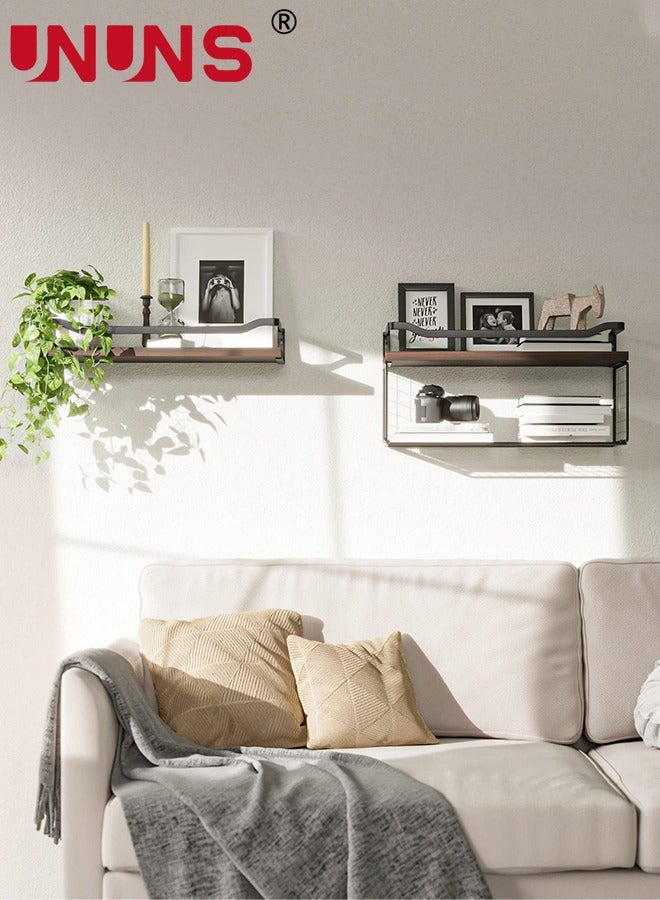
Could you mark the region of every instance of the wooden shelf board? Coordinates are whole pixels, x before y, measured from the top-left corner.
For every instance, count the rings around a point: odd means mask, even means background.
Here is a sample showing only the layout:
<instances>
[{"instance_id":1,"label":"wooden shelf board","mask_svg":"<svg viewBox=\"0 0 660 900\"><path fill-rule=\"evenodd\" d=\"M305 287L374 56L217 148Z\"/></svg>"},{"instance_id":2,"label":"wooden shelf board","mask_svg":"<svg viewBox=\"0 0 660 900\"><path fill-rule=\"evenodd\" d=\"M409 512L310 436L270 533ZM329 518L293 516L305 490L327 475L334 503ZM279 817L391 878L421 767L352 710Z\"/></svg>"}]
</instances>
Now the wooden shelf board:
<instances>
[{"instance_id":1,"label":"wooden shelf board","mask_svg":"<svg viewBox=\"0 0 660 900\"><path fill-rule=\"evenodd\" d=\"M280 348L208 348L204 347L184 348L171 348L161 349L137 347L114 347L111 353L111 357L114 363L190 363L194 362L237 363L284 363L283 357ZM77 350L76 355L80 357L91 355Z\"/></svg>"},{"instance_id":2,"label":"wooden shelf board","mask_svg":"<svg viewBox=\"0 0 660 900\"><path fill-rule=\"evenodd\" d=\"M572 366L582 367L591 366L615 367L628 361L628 353L623 351L529 351L467 351L433 350L407 351L384 351L384 361L391 366L455 366L474 367L485 366L496 367L537 366L541 367Z\"/></svg>"}]
</instances>

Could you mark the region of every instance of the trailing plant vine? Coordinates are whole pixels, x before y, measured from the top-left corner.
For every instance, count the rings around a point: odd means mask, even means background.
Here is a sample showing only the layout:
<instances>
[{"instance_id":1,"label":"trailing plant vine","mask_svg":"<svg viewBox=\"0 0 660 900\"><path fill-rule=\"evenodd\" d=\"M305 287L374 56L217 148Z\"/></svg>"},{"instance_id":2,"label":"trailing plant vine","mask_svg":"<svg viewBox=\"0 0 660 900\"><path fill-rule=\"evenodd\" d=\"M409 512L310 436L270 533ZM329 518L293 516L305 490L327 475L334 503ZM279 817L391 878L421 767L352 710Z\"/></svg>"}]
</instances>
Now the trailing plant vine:
<instances>
[{"instance_id":1,"label":"trailing plant vine","mask_svg":"<svg viewBox=\"0 0 660 900\"><path fill-rule=\"evenodd\" d=\"M30 298L21 314L12 343L14 350L9 361L10 375L2 393L3 402L8 391L16 392L21 398L17 405L11 404L1 407L2 425L8 436L0 438L0 459L4 459L10 444L16 439L17 446L24 454L36 449L36 463L49 457L49 451L42 449L43 440L54 437L53 427L57 426L63 416L83 416L88 410L86 391L99 388L104 376L104 366L111 361L112 337L107 331L112 315L107 301L117 293L105 284L103 277L93 266L91 271L60 270L52 275L39 277L34 272L25 279L24 290L13 299Z\"/></svg>"}]
</instances>

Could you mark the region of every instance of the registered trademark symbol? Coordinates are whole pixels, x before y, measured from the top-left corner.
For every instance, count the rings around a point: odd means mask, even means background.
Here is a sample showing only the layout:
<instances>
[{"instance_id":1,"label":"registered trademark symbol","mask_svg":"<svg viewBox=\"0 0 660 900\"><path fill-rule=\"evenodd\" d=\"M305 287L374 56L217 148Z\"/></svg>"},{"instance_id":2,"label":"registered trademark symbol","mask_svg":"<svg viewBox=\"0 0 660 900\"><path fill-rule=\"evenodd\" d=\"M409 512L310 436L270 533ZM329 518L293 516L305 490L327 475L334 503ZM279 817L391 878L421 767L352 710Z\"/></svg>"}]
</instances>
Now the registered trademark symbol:
<instances>
[{"instance_id":1,"label":"registered trademark symbol","mask_svg":"<svg viewBox=\"0 0 660 900\"><path fill-rule=\"evenodd\" d=\"M274 30L280 34L290 34L296 27L297 23L297 19L294 13L287 9L280 9L272 15L271 23Z\"/></svg>"}]
</instances>

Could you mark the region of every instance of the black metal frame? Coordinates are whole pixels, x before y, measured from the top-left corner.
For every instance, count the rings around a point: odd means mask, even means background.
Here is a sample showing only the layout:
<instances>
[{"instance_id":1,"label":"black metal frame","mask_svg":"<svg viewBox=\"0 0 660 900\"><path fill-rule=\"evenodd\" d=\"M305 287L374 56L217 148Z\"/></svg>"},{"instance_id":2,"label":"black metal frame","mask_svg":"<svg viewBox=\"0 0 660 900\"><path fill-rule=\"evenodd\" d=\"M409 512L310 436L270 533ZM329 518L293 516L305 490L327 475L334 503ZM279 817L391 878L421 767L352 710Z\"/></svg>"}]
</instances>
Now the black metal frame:
<instances>
[{"instance_id":1,"label":"black metal frame","mask_svg":"<svg viewBox=\"0 0 660 900\"><path fill-rule=\"evenodd\" d=\"M434 443L398 442L393 445L388 438L388 381L390 369L397 364L385 358L385 354L391 352L391 334L396 331L398 337L404 331L425 332L416 326L403 322L389 322L383 336L383 440L389 446L396 448L442 447L471 448L483 447L490 448L555 447L611 447L625 445L629 439L629 365L627 360L605 363L584 361L583 368L612 368L612 440L600 442L590 441L552 441L524 442L520 441L480 442L440 442ZM577 336L575 330L557 330L550 333L563 339L586 337L607 332L612 353L617 351L617 336L626 326L620 322L608 322L582 331ZM455 351L438 351L437 360L416 362L408 358L397 365L413 368L417 366L443 368L442 358ZM507 336L528 337L548 336L549 331L525 330L505 332ZM480 332L462 329L451 332L436 332L430 333L459 338L471 336ZM466 366L480 367L486 364L479 361L484 358L484 351L463 351L475 357ZM504 359L500 367L512 367Z\"/></svg>"},{"instance_id":2,"label":"black metal frame","mask_svg":"<svg viewBox=\"0 0 660 900\"><path fill-rule=\"evenodd\" d=\"M613 426L613 445L623 445L627 443L629 438L629 365L627 361L613 367L613 408L612 412Z\"/></svg>"},{"instance_id":3,"label":"black metal frame","mask_svg":"<svg viewBox=\"0 0 660 900\"><path fill-rule=\"evenodd\" d=\"M203 333L207 334L236 332L243 333L261 327L269 326L277 328L277 343L281 353L281 359L277 361L282 364L285 362L285 332L279 318L261 318L239 325L216 325L212 324L194 325L177 325L177 332L188 334ZM171 333L171 326L150 326L151 300L154 298L150 295L142 295L143 307L143 327L125 331L126 326L109 326L109 333L142 334L142 346L146 348L149 335Z\"/></svg>"},{"instance_id":4,"label":"black metal frame","mask_svg":"<svg viewBox=\"0 0 660 900\"><path fill-rule=\"evenodd\" d=\"M572 339L578 341L582 338L590 337L607 332L609 342L613 351L617 350L617 335L625 329L625 324L621 322L606 322L578 332L569 329L543 330L515 330L501 331L502 335L509 337L539 338L568 340ZM401 346L399 333L409 331L425 336L436 337L466 338L482 335L479 330L458 329L443 331L436 331L426 330L407 322L388 322L384 335L384 352L392 351L391 342L391 333L396 331L399 342L398 350L409 349ZM427 351L433 348L422 348ZM485 351L473 351L480 353Z\"/></svg>"},{"instance_id":5,"label":"black metal frame","mask_svg":"<svg viewBox=\"0 0 660 900\"><path fill-rule=\"evenodd\" d=\"M468 298L474 298L486 301L490 298L497 299L506 299L527 300L529 304L529 322L534 323L534 292L470 292L460 293L460 318L461 330L471 332L466 338L485 337L480 329L467 329L467 322L466 318ZM493 335L500 334L505 337L510 338L515 336L514 330L492 330ZM502 351L507 345L492 345L487 348ZM497 302L485 305L498 306ZM467 348L467 342L463 349L467 350L472 348Z\"/></svg>"},{"instance_id":6,"label":"black metal frame","mask_svg":"<svg viewBox=\"0 0 660 900\"><path fill-rule=\"evenodd\" d=\"M277 329L277 346L280 351L281 357L274 361L283 365L285 361L285 330L279 318L259 318L247 323L236 325L223 325L211 324L193 325L177 324L176 329L177 333L186 334L214 334L243 333L263 327L272 327ZM142 295L143 306L142 310L143 318L143 325L108 325L107 333L113 335L128 335L141 336L142 347L146 347L150 335L167 334L172 334L172 325L150 325L150 304L152 297L148 295ZM55 318L57 325L71 331L83 331L84 327L77 327L69 322L61 319Z\"/></svg>"}]
</instances>

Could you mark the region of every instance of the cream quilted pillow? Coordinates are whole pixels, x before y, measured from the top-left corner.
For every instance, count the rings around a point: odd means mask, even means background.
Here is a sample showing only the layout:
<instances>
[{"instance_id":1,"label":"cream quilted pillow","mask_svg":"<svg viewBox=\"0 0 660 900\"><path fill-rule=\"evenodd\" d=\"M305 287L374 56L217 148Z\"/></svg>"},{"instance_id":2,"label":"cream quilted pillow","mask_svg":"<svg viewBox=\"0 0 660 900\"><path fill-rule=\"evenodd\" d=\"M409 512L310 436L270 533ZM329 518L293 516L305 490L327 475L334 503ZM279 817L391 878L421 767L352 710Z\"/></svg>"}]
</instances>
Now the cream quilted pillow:
<instances>
[{"instance_id":1,"label":"cream quilted pillow","mask_svg":"<svg viewBox=\"0 0 660 900\"><path fill-rule=\"evenodd\" d=\"M294 636L286 638L301 702L307 718L308 739L307 746L312 749L343 748L437 743L436 739L427 727L419 711L401 647L401 632L393 632L388 637L342 645L331 645Z\"/></svg>"},{"instance_id":2,"label":"cream quilted pillow","mask_svg":"<svg viewBox=\"0 0 660 900\"><path fill-rule=\"evenodd\" d=\"M643 685L634 711L634 720L636 729L647 745L654 748L660 748L660 660L658 660L654 668Z\"/></svg>"},{"instance_id":3,"label":"cream quilted pillow","mask_svg":"<svg viewBox=\"0 0 660 900\"><path fill-rule=\"evenodd\" d=\"M160 716L172 729L192 741L205 747L264 746L291 748L305 746L306 730L285 641L288 636L302 634L302 620L298 613L286 610L263 610L191 620L169 620L143 619L140 625L140 640L154 684Z\"/></svg>"}]
</instances>

